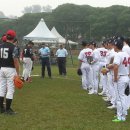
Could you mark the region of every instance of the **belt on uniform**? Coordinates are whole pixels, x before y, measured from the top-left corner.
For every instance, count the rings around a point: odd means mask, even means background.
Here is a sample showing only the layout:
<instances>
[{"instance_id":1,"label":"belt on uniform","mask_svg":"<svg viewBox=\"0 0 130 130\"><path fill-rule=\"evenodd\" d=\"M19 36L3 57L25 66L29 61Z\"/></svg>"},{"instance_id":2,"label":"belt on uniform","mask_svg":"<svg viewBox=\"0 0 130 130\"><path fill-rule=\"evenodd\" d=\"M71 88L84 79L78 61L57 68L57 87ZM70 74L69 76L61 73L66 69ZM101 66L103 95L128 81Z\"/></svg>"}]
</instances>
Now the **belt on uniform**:
<instances>
[{"instance_id":1,"label":"belt on uniform","mask_svg":"<svg viewBox=\"0 0 130 130\"><path fill-rule=\"evenodd\" d=\"M25 56L22 58L32 58L30 57L25 57Z\"/></svg>"},{"instance_id":2,"label":"belt on uniform","mask_svg":"<svg viewBox=\"0 0 130 130\"><path fill-rule=\"evenodd\" d=\"M127 75L118 75L121 76L129 76Z\"/></svg>"}]
</instances>

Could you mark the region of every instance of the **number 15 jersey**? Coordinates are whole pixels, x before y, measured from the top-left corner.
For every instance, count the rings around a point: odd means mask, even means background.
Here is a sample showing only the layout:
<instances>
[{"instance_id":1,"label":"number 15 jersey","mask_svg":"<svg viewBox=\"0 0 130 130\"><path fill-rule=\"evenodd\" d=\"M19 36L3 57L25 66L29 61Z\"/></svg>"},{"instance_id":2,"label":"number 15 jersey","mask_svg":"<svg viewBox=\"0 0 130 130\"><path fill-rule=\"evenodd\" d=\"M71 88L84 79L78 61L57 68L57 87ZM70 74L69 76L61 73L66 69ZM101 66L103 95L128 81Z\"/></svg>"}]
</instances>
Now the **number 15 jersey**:
<instances>
[{"instance_id":1,"label":"number 15 jersey","mask_svg":"<svg viewBox=\"0 0 130 130\"><path fill-rule=\"evenodd\" d=\"M17 58L18 56L18 52L14 44L13 46L13 43L10 43L6 42L0 45L0 57L1 67L4 67L15 68L14 63L14 62L13 58Z\"/></svg>"}]
</instances>

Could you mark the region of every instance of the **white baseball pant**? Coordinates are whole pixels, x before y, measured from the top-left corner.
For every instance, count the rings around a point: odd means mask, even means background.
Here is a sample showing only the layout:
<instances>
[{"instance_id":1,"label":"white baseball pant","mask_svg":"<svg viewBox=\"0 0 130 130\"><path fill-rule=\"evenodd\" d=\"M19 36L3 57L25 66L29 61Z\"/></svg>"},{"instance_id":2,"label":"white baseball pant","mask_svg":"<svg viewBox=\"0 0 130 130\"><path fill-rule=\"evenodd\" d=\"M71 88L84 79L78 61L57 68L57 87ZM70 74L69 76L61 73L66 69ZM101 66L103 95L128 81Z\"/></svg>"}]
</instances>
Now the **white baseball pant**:
<instances>
[{"instance_id":1,"label":"white baseball pant","mask_svg":"<svg viewBox=\"0 0 130 130\"><path fill-rule=\"evenodd\" d=\"M115 107L116 105L116 96L114 84L113 80L113 76L110 71L107 76L108 76L108 92L110 97L109 98L111 102Z\"/></svg>"},{"instance_id":2,"label":"white baseball pant","mask_svg":"<svg viewBox=\"0 0 130 130\"><path fill-rule=\"evenodd\" d=\"M87 90L88 88L89 90L90 82L89 77L90 69L90 65L85 63L82 63L81 67L82 75L82 85L83 89Z\"/></svg>"},{"instance_id":3,"label":"white baseball pant","mask_svg":"<svg viewBox=\"0 0 130 130\"><path fill-rule=\"evenodd\" d=\"M96 65L92 65L93 76L92 79L93 82L92 91L96 93L98 92L98 88L99 80L99 65L98 64Z\"/></svg>"},{"instance_id":4,"label":"white baseball pant","mask_svg":"<svg viewBox=\"0 0 130 130\"><path fill-rule=\"evenodd\" d=\"M31 58L23 58L23 63L24 61L23 66L23 72L22 77L24 77L25 82L29 76L30 78L31 74L32 66L32 62Z\"/></svg>"},{"instance_id":5,"label":"white baseball pant","mask_svg":"<svg viewBox=\"0 0 130 130\"><path fill-rule=\"evenodd\" d=\"M116 96L117 108L117 118L120 120L124 120L126 118L128 106L127 103L127 97L124 92L125 92L125 88L126 88L129 82L129 77L127 76L120 76L117 83L114 83L114 86L116 91L114 92L116 92Z\"/></svg>"},{"instance_id":6,"label":"white baseball pant","mask_svg":"<svg viewBox=\"0 0 130 130\"><path fill-rule=\"evenodd\" d=\"M13 99L13 95L15 90L14 83L13 79L16 74L16 69L14 68L1 67L0 80L0 96L3 97L6 95L6 98L9 99Z\"/></svg>"},{"instance_id":7,"label":"white baseball pant","mask_svg":"<svg viewBox=\"0 0 130 130\"><path fill-rule=\"evenodd\" d=\"M104 74L100 73L100 80L101 84L103 87L103 94L106 94L107 92L107 75L102 75ZM99 65L99 70L100 72L104 65L105 67L106 65L106 63L104 62L100 62Z\"/></svg>"}]
</instances>

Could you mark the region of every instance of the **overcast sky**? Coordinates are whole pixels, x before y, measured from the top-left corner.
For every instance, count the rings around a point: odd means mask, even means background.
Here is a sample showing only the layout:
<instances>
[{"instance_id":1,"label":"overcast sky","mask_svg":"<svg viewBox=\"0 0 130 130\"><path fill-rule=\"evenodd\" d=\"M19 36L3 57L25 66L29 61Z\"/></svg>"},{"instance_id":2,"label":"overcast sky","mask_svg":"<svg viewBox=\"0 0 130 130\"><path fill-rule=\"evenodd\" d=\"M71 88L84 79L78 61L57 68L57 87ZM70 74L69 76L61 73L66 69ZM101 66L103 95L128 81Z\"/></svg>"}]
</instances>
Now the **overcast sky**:
<instances>
[{"instance_id":1,"label":"overcast sky","mask_svg":"<svg viewBox=\"0 0 130 130\"><path fill-rule=\"evenodd\" d=\"M0 0L0 11L5 12L3 13L7 16L11 15L20 16L22 15L22 10L24 10L24 7L28 6L37 5L37 4L43 6L49 5L53 7L51 8L56 8L57 6L62 4L65 3L72 3L76 4L81 5L85 4L88 5L95 7L107 7L113 5L121 5L130 6L130 0Z\"/></svg>"}]
</instances>

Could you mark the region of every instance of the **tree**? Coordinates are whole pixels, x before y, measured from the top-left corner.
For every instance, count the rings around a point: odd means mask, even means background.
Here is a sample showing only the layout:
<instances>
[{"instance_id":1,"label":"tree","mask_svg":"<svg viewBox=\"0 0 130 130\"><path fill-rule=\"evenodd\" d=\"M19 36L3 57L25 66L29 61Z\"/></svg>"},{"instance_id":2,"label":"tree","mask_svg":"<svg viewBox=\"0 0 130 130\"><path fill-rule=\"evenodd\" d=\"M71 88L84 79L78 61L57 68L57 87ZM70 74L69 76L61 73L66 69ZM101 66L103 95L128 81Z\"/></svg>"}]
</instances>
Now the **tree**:
<instances>
[{"instance_id":1,"label":"tree","mask_svg":"<svg viewBox=\"0 0 130 130\"><path fill-rule=\"evenodd\" d=\"M26 35L31 31L32 31L42 17L44 19L46 23L50 30L53 26L55 26L58 32L64 37L68 34L71 40L75 41L79 39L78 37L80 33L81 37L82 35L82 39L93 40L93 39L98 40L102 39L102 37L109 37L114 35L119 34L127 36L130 36L130 7L118 6L113 6L105 8L98 8L92 7L88 5L80 5L68 4L64 4L59 6L51 12L46 11L52 7L48 6L42 7L42 9L45 12L41 12L41 8L39 5L32 6L24 9L24 12L29 12L28 10L30 9L31 14L25 14L21 17L16 20L13 21L5 20L6 19L0 20L0 28L1 34L5 32L8 29L12 28L12 27L18 31L17 33L20 38L24 38L22 37ZM32 13L31 8L33 8L33 12L39 12L41 13ZM3 16L3 13L0 14Z\"/></svg>"}]
</instances>

